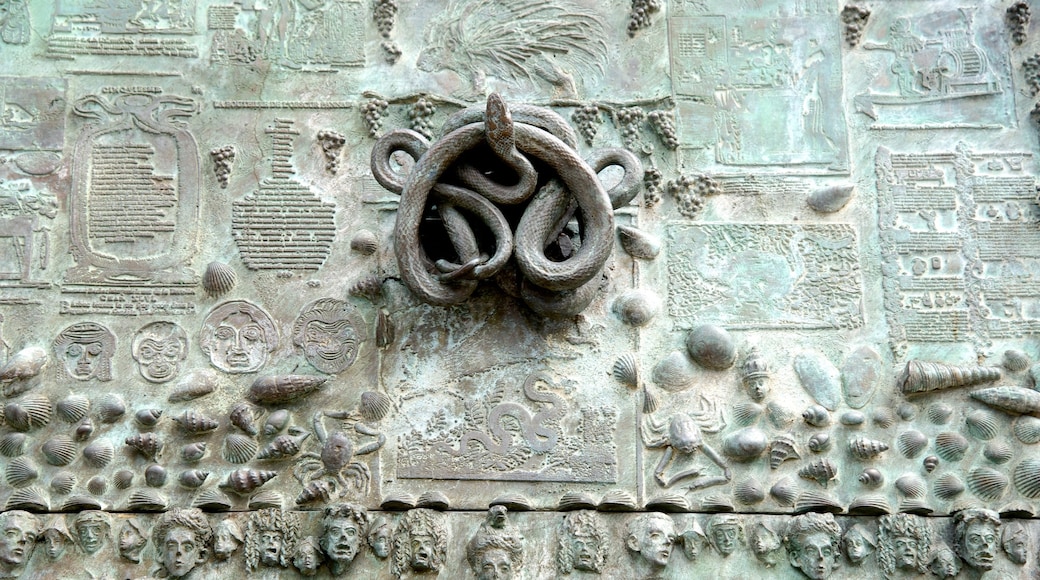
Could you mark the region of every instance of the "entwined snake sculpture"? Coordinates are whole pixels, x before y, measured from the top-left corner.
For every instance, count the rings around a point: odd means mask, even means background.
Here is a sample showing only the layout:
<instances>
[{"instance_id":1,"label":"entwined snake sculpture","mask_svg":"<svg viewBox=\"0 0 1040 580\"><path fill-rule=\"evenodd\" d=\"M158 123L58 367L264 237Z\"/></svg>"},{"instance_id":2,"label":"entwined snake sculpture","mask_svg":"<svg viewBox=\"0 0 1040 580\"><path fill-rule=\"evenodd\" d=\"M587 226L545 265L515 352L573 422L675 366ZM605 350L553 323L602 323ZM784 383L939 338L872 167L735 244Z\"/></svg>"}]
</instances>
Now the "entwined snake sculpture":
<instances>
[{"instance_id":1,"label":"entwined snake sculpture","mask_svg":"<svg viewBox=\"0 0 1040 580\"><path fill-rule=\"evenodd\" d=\"M479 281L499 274L513 256L520 275L520 295L533 310L545 315L567 316L579 313L594 299L599 276L613 248L613 211L632 200L641 185L642 167L637 157L624 149L598 149L586 162L577 154L575 133L562 117L547 108L520 105L509 108L499 94L491 94L484 109L468 108L448 118L438 139L432 144L412 130L398 129L380 138L372 150L371 164L374 177L383 187L401 196L394 233L394 246L402 279L412 292L429 304L448 305L463 303L474 291ZM430 259L420 235L421 221L434 205L460 262ZM466 155L485 145L517 178L515 184L501 184L472 164ZM546 252L575 215L581 224L580 246L562 261L553 261ZM596 174L610 166L618 166L625 172L621 181L607 192ZM390 157L399 150L417 161L407 177L393 170ZM523 210L514 232L502 209L512 206ZM492 236L493 244L479 238L468 218L476 218ZM540 175L531 158L549 169L551 175ZM457 184L440 181L450 175Z\"/></svg>"}]
</instances>

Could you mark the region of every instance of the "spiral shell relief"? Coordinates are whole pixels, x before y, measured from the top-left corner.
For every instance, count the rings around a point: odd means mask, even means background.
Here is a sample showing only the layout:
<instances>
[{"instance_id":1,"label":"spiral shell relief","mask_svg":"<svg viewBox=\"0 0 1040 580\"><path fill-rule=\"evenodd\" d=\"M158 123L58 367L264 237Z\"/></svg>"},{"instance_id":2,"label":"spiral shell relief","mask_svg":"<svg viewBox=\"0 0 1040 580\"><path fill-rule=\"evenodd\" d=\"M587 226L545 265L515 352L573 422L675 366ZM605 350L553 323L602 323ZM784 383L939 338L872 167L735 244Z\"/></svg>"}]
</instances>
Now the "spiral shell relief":
<instances>
[{"instance_id":1,"label":"spiral shell relief","mask_svg":"<svg viewBox=\"0 0 1040 580\"><path fill-rule=\"evenodd\" d=\"M235 471L229 474L226 480L219 486L239 494L247 494L251 493L278 475L278 471L258 470L243 468Z\"/></svg>"},{"instance_id":2,"label":"spiral shell relief","mask_svg":"<svg viewBox=\"0 0 1040 580\"><path fill-rule=\"evenodd\" d=\"M249 436L256 436L259 432L256 421L260 414L260 410L251 404L243 401L235 404L229 413L229 419L232 425L240 429Z\"/></svg>"},{"instance_id":3,"label":"spiral shell relief","mask_svg":"<svg viewBox=\"0 0 1040 580\"><path fill-rule=\"evenodd\" d=\"M879 456L889 449L889 445L884 442L863 437L856 437L849 442L849 450L852 455L858 459L865 460L872 459Z\"/></svg>"},{"instance_id":4,"label":"spiral shell relief","mask_svg":"<svg viewBox=\"0 0 1040 580\"><path fill-rule=\"evenodd\" d=\"M808 464L799 470L798 474L801 478L814 481L826 488L831 480L835 478L837 474L837 468L835 464L828 459L822 459Z\"/></svg>"},{"instance_id":5,"label":"spiral shell relief","mask_svg":"<svg viewBox=\"0 0 1040 580\"><path fill-rule=\"evenodd\" d=\"M770 444L770 457L769 461L771 469L777 469L784 461L801 459L796 447L794 439L786 435L780 435L773 439Z\"/></svg>"}]
</instances>

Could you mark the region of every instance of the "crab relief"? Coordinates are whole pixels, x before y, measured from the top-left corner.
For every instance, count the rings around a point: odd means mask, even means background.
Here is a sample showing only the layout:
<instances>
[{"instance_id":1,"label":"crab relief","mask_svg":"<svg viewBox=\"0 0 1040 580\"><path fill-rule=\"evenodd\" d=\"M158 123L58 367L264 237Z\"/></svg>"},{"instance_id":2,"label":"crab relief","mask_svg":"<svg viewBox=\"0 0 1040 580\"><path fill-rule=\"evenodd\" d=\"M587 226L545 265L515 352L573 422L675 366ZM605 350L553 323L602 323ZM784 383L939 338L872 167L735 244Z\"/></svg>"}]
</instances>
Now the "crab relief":
<instances>
[{"instance_id":1,"label":"crab relief","mask_svg":"<svg viewBox=\"0 0 1040 580\"><path fill-rule=\"evenodd\" d=\"M644 443L649 448L663 448L664 452L654 471L655 480L662 487L667 488L683 480L691 479L687 489L695 490L727 483L731 478L731 471L719 454L703 440L702 432L717 433L726 425L714 404L703 398L698 410L690 413L680 412L674 414L666 421L651 413L644 415L641 431ZM695 462L695 456L698 449L722 471L721 475L706 474L704 466L694 465L668 475L667 470L677 458L686 463Z\"/></svg>"},{"instance_id":2,"label":"crab relief","mask_svg":"<svg viewBox=\"0 0 1040 580\"><path fill-rule=\"evenodd\" d=\"M314 432L321 445L321 452L310 452L301 454L298 462L293 469L293 475L304 487L297 499L297 505L320 500L327 501L334 498L340 498L350 492L364 494L368 492L370 479L369 467L356 459L364 455L371 454L382 448L386 441L385 435L359 421L354 424L354 430L362 437L376 437L357 446L349 433L338 430L328 433L323 423L325 415L335 416L329 413L317 412L312 419Z\"/></svg>"}]
</instances>

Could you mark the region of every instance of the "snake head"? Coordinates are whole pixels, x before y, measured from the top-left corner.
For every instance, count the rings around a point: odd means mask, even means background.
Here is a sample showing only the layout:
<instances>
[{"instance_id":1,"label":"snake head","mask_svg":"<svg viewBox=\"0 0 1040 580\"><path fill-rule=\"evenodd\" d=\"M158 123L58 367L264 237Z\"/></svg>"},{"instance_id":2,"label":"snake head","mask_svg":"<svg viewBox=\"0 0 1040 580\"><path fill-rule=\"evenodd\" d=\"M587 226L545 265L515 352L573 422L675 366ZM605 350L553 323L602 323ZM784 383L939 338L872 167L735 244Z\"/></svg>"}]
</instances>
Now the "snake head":
<instances>
[{"instance_id":1,"label":"snake head","mask_svg":"<svg viewBox=\"0 0 1040 580\"><path fill-rule=\"evenodd\" d=\"M487 99L485 119L487 141L497 150L502 149L513 149L515 145L514 129L511 114L505 101L498 93L492 93Z\"/></svg>"}]
</instances>

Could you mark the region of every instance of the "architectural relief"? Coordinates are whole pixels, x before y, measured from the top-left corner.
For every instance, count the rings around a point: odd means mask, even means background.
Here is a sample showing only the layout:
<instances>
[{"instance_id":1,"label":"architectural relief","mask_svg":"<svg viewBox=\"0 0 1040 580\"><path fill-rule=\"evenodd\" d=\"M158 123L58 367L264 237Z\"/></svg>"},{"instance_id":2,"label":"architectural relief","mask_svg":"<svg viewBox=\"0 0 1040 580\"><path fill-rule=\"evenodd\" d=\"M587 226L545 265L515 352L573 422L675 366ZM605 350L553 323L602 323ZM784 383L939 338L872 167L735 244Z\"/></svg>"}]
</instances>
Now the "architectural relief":
<instances>
[{"instance_id":1,"label":"architectural relief","mask_svg":"<svg viewBox=\"0 0 1040 580\"><path fill-rule=\"evenodd\" d=\"M1040 576L1040 253L1037 150L1040 47L1029 1L702 0L0 0L0 578L283 578L460 579L1034 578Z\"/></svg>"}]
</instances>

